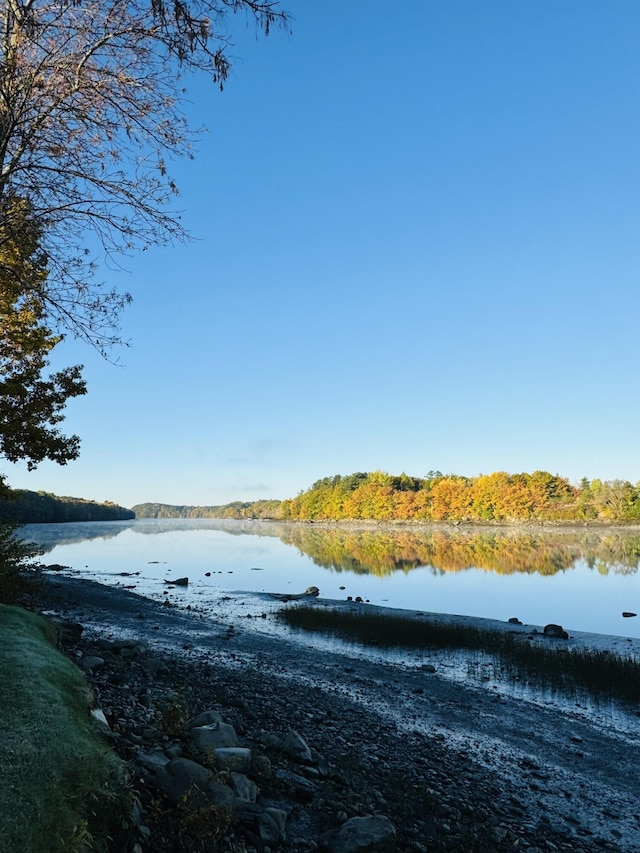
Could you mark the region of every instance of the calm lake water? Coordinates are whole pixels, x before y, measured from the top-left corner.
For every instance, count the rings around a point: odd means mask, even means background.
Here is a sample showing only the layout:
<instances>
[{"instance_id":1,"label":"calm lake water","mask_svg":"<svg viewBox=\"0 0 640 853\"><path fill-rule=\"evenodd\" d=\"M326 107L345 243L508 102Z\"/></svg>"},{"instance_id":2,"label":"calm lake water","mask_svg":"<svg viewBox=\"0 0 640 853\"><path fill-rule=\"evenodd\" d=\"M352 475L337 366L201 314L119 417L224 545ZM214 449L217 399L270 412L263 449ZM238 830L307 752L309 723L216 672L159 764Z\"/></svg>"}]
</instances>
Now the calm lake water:
<instances>
[{"instance_id":1,"label":"calm lake water","mask_svg":"<svg viewBox=\"0 0 640 853\"><path fill-rule=\"evenodd\" d=\"M189 588L175 592L201 601L228 591L299 593L312 585L319 587L321 598L336 599L359 596L373 604L396 608L508 620L512 616L529 625L541 626L552 621L572 630L640 638L640 618L622 618L622 611L640 612L640 532L601 530L537 532L448 528L326 529L314 524L208 520L138 520L131 522L97 522L25 526L20 535L41 546L44 564L60 563L84 577L119 586L135 586L135 591L158 599L167 593L165 580L188 576Z\"/></svg>"}]
</instances>

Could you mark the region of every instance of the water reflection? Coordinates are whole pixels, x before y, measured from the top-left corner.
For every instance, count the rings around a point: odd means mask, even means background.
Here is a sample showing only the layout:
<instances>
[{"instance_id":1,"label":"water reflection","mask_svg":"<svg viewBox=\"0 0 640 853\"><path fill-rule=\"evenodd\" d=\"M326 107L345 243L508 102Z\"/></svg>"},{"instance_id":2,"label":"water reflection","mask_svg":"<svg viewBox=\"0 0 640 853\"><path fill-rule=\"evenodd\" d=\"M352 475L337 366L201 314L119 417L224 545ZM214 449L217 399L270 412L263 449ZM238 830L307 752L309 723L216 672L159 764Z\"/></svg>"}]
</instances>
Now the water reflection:
<instances>
[{"instance_id":1,"label":"water reflection","mask_svg":"<svg viewBox=\"0 0 640 853\"><path fill-rule=\"evenodd\" d=\"M77 522L37 524L30 524L22 526L18 532L18 536L26 542L32 542L36 544L41 554L45 555L58 546L64 546L97 539L113 539L119 535L125 530L130 529L135 525L135 521L95 521L93 522Z\"/></svg>"},{"instance_id":2,"label":"water reflection","mask_svg":"<svg viewBox=\"0 0 640 853\"><path fill-rule=\"evenodd\" d=\"M477 569L501 575L523 574L548 576L574 569L579 562L602 575L631 575L637 573L640 562L640 532L611 530L582 530L526 531L505 529L399 528L369 529L285 523L204 519L196 520L162 520L26 525L19 534L28 541L35 541L45 555L56 547L96 539L111 539L128 530L140 535L156 535L179 531L217 530L233 536L276 537L312 560L316 565L334 572L385 577L398 573L407 574L417 569L427 569L436 575Z\"/></svg>"},{"instance_id":3,"label":"water reflection","mask_svg":"<svg viewBox=\"0 0 640 853\"><path fill-rule=\"evenodd\" d=\"M318 565L339 572L371 573L383 577L399 571L406 572L427 567L440 572L457 572L474 568L502 575L524 573L548 576L574 568L580 560L601 574L635 574L640 563L640 535L634 533L569 531L548 533L540 532L449 530L395 530L391 532L364 530L329 530L301 525L291 526L279 533L283 541L297 547Z\"/></svg>"}]
</instances>

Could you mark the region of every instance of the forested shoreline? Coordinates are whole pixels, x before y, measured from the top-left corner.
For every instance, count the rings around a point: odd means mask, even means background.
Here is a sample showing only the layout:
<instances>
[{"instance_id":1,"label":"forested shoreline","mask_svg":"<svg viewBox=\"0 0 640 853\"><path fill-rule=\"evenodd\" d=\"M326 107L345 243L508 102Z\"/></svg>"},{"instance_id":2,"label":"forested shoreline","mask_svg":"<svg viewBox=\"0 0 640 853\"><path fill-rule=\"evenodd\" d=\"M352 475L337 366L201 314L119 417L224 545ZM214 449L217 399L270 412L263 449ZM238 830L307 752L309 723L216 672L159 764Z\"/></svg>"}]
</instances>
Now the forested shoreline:
<instances>
[{"instance_id":1,"label":"forested shoreline","mask_svg":"<svg viewBox=\"0 0 640 853\"><path fill-rule=\"evenodd\" d=\"M541 471L519 474L497 473L469 477L432 472L424 478L375 472L325 477L293 498L281 500L236 501L228 504L207 506L142 503L127 509L109 501L103 502L25 490L13 490L8 499L0 500L0 521L20 524L83 521L128 520L135 518L214 518L292 521L332 521L513 523L540 522L573 523L640 523L640 485L621 480L606 481L583 478L578 485L571 484L567 478Z\"/></svg>"},{"instance_id":2,"label":"forested shoreline","mask_svg":"<svg viewBox=\"0 0 640 853\"><path fill-rule=\"evenodd\" d=\"M37 492L26 490L10 490L10 498L0 500L0 523L20 524L118 520L126 520L135 518L135 512L108 501L102 502L73 497L58 496L45 492Z\"/></svg>"},{"instance_id":3,"label":"forested shoreline","mask_svg":"<svg viewBox=\"0 0 640 853\"><path fill-rule=\"evenodd\" d=\"M152 503L138 504L132 508L137 518L202 518L261 519L288 521L424 521L479 522L640 523L640 485L621 480L582 479L578 485L572 485L567 478L541 471L517 474L503 472L469 477L432 472L422 478L377 471L322 478L294 498L283 500L263 500L214 506L193 506Z\"/></svg>"}]
</instances>

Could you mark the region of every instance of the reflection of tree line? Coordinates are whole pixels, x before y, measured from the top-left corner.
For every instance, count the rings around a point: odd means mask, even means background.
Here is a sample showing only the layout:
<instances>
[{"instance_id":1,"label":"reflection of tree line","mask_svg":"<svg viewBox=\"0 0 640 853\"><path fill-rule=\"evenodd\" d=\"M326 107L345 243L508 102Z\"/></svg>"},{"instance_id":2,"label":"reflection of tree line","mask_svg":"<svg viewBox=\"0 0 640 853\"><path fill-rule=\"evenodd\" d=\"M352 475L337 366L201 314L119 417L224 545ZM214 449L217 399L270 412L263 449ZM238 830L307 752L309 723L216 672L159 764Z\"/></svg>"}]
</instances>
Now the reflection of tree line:
<instances>
[{"instance_id":1,"label":"reflection of tree line","mask_svg":"<svg viewBox=\"0 0 640 853\"><path fill-rule=\"evenodd\" d=\"M99 522L84 523L46 524L30 524L19 528L16 535L25 541L34 543L38 548L41 554L45 555L58 546L64 546L95 539L110 539L120 535L123 531L132 527L132 523L124 523Z\"/></svg>"},{"instance_id":2,"label":"reflection of tree line","mask_svg":"<svg viewBox=\"0 0 640 853\"><path fill-rule=\"evenodd\" d=\"M308 556L318 565L335 571L384 576L400 571L407 573L416 568L428 567L437 572L453 572L476 568L501 574L528 573L551 575L570 569L580 560L599 573L631 574L637 572L640 561L640 535L616 532L575 531L535 532L520 533L508 530L461 530L415 529L373 530L339 527L323 528L318 525L221 521L212 520L203 524L175 521L76 524L66 525L30 525L21 529L20 536L33 541L46 553L55 547L98 538L111 539L126 530L149 535L176 531L219 530L232 535L252 535L276 537Z\"/></svg>"},{"instance_id":3,"label":"reflection of tree line","mask_svg":"<svg viewBox=\"0 0 640 853\"><path fill-rule=\"evenodd\" d=\"M453 572L477 568L502 574L527 573L550 575L573 568L578 560L584 560L588 566L602 573L635 573L640 562L640 536L585 534L519 534L484 532L476 533L437 531L427 532L400 531L386 534L375 531L349 531L293 525L281 528L280 536L283 541L296 547L320 566L340 572L368 573L384 576L400 570L406 572L419 567L429 567L442 572Z\"/></svg>"},{"instance_id":4,"label":"reflection of tree line","mask_svg":"<svg viewBox=\"0 0 640 853\"><path fill-rule=\"evenodd\" d=\"M179 531L218 530L237 536L255 533L256 524L221 520L199 522L179 520L161 520L149 522L120 522L116 524L106 522L55 524L30 524L20 528L18 534L21 539L34 542L44 555L57 546L76 544L85 541L97 539L111 539L128 530L144 535L154 535ZM279 535L272 529L268 535L275 536Z\"/></svg>"}]
</instances>

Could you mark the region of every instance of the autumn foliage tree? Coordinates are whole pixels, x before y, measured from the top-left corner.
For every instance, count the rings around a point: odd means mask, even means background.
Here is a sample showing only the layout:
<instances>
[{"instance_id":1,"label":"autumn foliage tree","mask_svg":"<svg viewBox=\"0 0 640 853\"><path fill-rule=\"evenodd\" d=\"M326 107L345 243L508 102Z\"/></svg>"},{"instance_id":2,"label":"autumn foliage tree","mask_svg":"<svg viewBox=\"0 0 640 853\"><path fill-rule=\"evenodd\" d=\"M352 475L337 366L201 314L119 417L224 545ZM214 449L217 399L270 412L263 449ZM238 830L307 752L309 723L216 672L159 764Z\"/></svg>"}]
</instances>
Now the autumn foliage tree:
<instances>
[{"instance_id":1,"label":"autumn foliage tree","mask_svg":"<svg viewBox=\"0 0 640 853\"><path fill-rule=\"evenodd\" d=\"M294 499L282 501L277 517L293 520L441 521L488 523L558 521L562 522L595 520L612 521L634 521L640 519L640 484L634 486L626 481L585 481L578 487L571 484L566 478L543 471L513 474L500 472L472 477L434 473L424 478L413 478L406 475L392 476L379 471L371 473L323 478Z\"/></svg>"},{"instance_id":2,"label":"autumn foliage tree","mask_svg":"<svg viewBox=\"0 0 640 853\"><path fill-rule=\"evenodd\" d=\"M208 507L143 504L134 507L137 517L169 517L180 518L213 517L242 519L251 518L288 521L447 522L455 523L504 524L526 522L640 522L640 482L634 486L627 481L582 480L577 487L562 476L543 471L513 474L502 472L471 477L430 472L425 477L395 476L381 471L324 477L292 499L233 503Z\"/></svg>"},{"instance_id":3,"label":"autumn foliage tree","mask_svg":"<svg viewBox=\"0 0 640 853\"><path fill-rule=\"evenodd\" d=\"M10 218L0 225L0 455L11 461L25 460L30 469L46 458L62 465L78 456L79 437L63 435L58 426L63 419L63 409L68 399L86 393L85 384L81 376L81 366L77 365L46 375L50 354L62 337L53 333L46 321L46 306L41 294L47 286L47 258L40 248L39 229L31 217L28 203L14 199L10 209Z\"/></svg>"}]
</instances>

